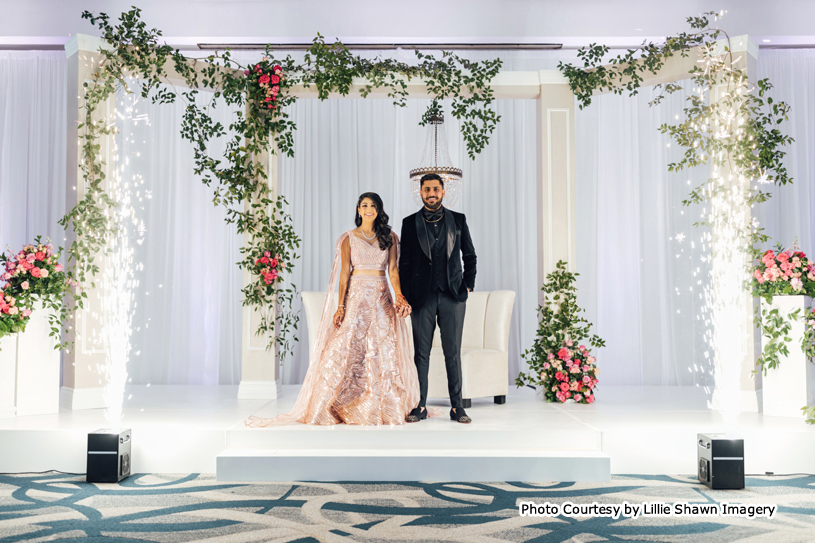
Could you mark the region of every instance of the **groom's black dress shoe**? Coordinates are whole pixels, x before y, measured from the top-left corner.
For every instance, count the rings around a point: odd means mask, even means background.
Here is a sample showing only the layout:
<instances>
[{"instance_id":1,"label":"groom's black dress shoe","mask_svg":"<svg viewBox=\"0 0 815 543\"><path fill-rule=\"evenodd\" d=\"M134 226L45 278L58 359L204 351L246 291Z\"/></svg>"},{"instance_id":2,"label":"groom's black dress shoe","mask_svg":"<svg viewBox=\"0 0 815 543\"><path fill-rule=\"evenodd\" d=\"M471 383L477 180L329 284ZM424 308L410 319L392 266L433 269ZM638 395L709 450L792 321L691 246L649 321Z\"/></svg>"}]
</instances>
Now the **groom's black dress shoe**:
<instances>
[{"instance_id":1,"label":"groom's black dress shoe","mask_svg":"<svg viewBox=\"0 0 815 543\"><path fill-rule=\"evenodd\" d=\"M421 407L417 407L412 410L406 417L406 422L418 422L421 420L427 419L428 412L426 408L422 409Z\"/></svg>"},{"instance_id":2,"label":"groom's black dress shoe","mask_svg":"<svg viewBox=\"0 0 815 543\"><path fill-rule=\"evenodd\" d=\"M471 423L472 419L468 416L463 408L460 407L455 409L456 410L451 409L450 414L450 419L460 423Z\"/></svg>"}]
</instances>

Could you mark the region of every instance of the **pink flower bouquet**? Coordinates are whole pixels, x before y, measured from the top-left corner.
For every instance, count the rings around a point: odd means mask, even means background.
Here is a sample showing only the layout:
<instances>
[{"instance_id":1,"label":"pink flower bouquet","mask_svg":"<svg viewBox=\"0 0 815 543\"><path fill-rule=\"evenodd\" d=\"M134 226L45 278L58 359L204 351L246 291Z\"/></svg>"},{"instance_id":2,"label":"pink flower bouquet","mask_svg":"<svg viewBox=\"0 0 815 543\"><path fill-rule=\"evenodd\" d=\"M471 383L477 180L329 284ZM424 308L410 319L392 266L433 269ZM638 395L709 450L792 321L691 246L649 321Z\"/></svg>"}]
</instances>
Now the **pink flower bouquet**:
<instances>
[{"instance_id":1,"label":"pink flower bouquet","mask_svg":"<svg viewBox=\"0 0 815 543\"><path fill-rule=\"evenodd\" d=\"M595 364L596 359L584 345L575 346L571 340L566 340L561 348L554 352L548 353L547 359L543 364L543 368L540 377L546 400L553 402L566 402L569 398L578 403L590 404L595 402L594 390L598 382L597 375L599 370Z\"/></svg>"},{"instance_id":2,"label":"pink flower bouquet","mask_svg":"<svg viewBox=\"0 0 815 543\"><path fill-rule=\"evenodd\" d=\"M4 290L11 293L20 300L28 300L33 297L55 295L61 297L66 290L68 285L63 267L58 261L59 253L55 253L50 243L41 243L38 236L33 244L27 245L16 254L8 255L4 254L0 255L0 277L6 284ZM31 305L26 302L26 306Z\"/></svg>"},{"instance_id":3,"label":"pink flower bouquet","mask_svg":"<svg viewBox=\"0 0 815 543\"><path fill-rule=\"evenodd\" d=\"M788 249L776 252L768 249L761 257L752 274L752 289L754 294L765 298L777 295L815 295L815 265L803 252Z\"/></svg>"},{"instance_id":4,"label":"pink flower bouquet","mask_svg":"<svg viewBox=\"0 0 815 543\"><path fill-rule=\"evenodd\" d=\"M248 90L248 95L254 102L257 109L262 110L275 110L279 107L281 87L284 83L285 79L281 66L277 64L272 64L265 56L262 61L256 64L250 66L243 72L247 78Z\"/></svg>"},{"instance_id":5,"label":"pink flower bouquet","mask_svg":"<svg viewBox=\"0 0 815 543\"><path fill-rule=\"evenodd\" d=\"M18 307L16 297L4 289L0 290L0 338L6 335L24 331L29 319L31 312L31 308L22 307Z\"/></svg>"},{"instance_id":6,"label":"pink flower bouquet","mask_svg":"<svg viewBox=\"0 0 815 543\"><path fill-rule=\"evenodd\" d=\"M272 256L271 252L266 249L255 261L252 272L259 275L265 285L268 286L280 278L280 272L284 266L278 255Z\"/></svg>"}]
</instances>

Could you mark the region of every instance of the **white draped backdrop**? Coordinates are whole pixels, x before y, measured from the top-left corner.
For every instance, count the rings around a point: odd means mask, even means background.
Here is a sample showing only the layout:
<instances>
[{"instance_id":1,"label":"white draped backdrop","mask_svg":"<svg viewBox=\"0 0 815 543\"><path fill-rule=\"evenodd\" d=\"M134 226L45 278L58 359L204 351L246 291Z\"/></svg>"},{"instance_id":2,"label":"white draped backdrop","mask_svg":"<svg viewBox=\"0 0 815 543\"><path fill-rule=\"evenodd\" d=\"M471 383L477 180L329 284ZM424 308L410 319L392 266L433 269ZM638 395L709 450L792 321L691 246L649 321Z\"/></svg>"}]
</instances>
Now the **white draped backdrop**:
<instances>
[{"instance_id":1,"label":"white draped backdrop","mask_svg":"<svg viewBox=\"0 0 815 543\"><path fill-rule=\"evenodd\" d=\"M647 107L652 91L646 88L639 97L603 96L576 116L578 261L580 301L608 346L598 354L602 383L622 385L708 385L712 383L703 335L707 325L699 318L701 289L706 281L700 230L692 226L700 211L680 205L690 188L706 178L706 170L669 174L666 165L682 155L656 128L682 114L683 96L673 95L657 108ZM137 253L144 265L134 323L134 357L129 368L134 383L173 384L236 384L240 378L240 275L235 265L240 241L233 227L223 224L224 211L211 205L211 191L192 175L192 150L178 135L181 106L158 106L138 102L119 121L118 143L125 179L141 176L142 214L147 231ZM300 100L290 111L296 124L295 157L280 159L281 188L303 241L293 280L300 290L324 290L329 271L334 239L352 226L354 208L359 192L378 191L398 233L401 218L415 210L406 172L417 164L424 135L417 123L426 101L411 100L406 108L395 108L386 100L330 100ZM499 100L496 106L502 120L490 146L474 161L468 160L453 119L448 119L452 159L465 170L465 192L456 209L467 214L479 260L476 290L512 289L517 293L510 343L510 382L523 363L519 354L532 343L537 325L535 106L535 102ZM61 244L64 235L56 221L65 213L66 63L62 52L0 52L0 242L14 251L40 233ZM796 140L786 162L795 183L773 191L777 195L758 211L758 218L775 240L789 245L797 238L803 250L815 251L813 243L815 103L815 52L804 50L760 51L759 74L775 83L774 96L793 105L788 130ZM501 53L506 70L554 69L560 58L573 58L572 52ZM284 364L283 382L300 383L307 365L305 321L294 357ZM227 122L231 112L221 105L215 117Z\"/></svg>"}]
</instances>

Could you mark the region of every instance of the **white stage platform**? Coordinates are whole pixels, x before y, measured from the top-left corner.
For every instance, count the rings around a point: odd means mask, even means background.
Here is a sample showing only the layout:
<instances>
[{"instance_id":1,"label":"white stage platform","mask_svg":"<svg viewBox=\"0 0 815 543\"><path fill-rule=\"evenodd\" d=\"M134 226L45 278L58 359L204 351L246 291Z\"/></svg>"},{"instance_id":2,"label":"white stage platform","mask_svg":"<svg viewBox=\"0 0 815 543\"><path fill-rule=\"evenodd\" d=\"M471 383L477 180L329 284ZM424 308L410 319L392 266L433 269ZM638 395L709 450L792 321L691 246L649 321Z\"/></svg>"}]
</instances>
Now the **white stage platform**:
<instances>
[{"instance_id":1,"label":"white stage platform","mask_svg":"<svg viewBox=\"0 0 815 543\"><path fill-rule=\"evenodd\" d=\"M256 429L245 428L242 421L250 415L271 416L290 409L299 387L284 387L279 400L237 400L237 386L130 386L124 410L124 426L133 430L133 472L216 473L221 480L291 480L554 481L608 480L610 474L692 474L696 472L696 433L726 432L745 439L745 465L747 474L815 472L815 429L800 418L765 417L759 413L742 413L735 425L726 425L717 413L707 410L707 394L701 389L690 387L604 387L598 390L598 403L592 405L546 404L531 389L511 390L505 405L494 405L491 399L475 399L469 412L475 421L467 426L450 421L443 400L432 401L444 414L416 424L391 427L316 427L301 425ZM84 473L87 433L107 426L102 409L0 419L0 472L59 470Z\"/></svg>"}]
</instances>

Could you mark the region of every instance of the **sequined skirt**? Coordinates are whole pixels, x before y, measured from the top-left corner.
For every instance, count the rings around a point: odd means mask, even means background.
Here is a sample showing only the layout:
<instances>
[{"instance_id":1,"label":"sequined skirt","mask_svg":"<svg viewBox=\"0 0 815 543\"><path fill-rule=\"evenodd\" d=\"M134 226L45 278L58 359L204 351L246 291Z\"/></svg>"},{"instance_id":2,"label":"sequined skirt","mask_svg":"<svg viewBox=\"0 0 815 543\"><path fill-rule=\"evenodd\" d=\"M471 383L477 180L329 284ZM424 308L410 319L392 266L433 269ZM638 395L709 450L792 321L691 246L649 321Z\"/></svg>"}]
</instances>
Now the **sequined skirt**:
<instances>
[{"instance_id":1,"label":"sequined skirt","mask_svg":"<svg viewBox=\"0 0 815 543\"><path fill-rule=\"evenodd\" d=\"M406 415L418 401L418 381L404 321L396 316L386 276L351 275L345 302L345 317L339 329L332 325L323 351L312 361L293 412L273 419L252 419L246 423L250 426L268 426L293 422L321 425L339 424L370 425L404 424Z\"/></svg>"}]
</instances>

